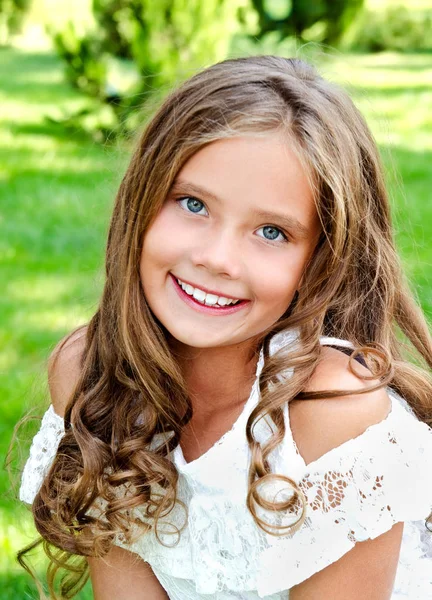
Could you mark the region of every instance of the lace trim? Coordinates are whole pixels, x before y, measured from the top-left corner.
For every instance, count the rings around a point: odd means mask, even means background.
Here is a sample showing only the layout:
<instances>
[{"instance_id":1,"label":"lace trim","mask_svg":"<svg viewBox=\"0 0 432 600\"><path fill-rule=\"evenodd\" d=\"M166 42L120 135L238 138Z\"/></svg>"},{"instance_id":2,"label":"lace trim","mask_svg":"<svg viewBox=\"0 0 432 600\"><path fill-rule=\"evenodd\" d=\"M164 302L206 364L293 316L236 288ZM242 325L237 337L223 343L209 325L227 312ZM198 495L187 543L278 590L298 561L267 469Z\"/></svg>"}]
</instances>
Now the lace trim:
<instances>
[{"instance_id":1,"label":"lace trim","mask_svg":"<svg viewBox=\"0 0 432 600\"><path fill-rule=\"evenodd\" d=\"M29 504L32 504L53 461L56 454L59 443L65 432L63 418L56 414L51 404L43 416L40 429L33 439L30 450L29 457L25 465L22 475L19 496L20 500Z\"/></svg>"}]
</instances>

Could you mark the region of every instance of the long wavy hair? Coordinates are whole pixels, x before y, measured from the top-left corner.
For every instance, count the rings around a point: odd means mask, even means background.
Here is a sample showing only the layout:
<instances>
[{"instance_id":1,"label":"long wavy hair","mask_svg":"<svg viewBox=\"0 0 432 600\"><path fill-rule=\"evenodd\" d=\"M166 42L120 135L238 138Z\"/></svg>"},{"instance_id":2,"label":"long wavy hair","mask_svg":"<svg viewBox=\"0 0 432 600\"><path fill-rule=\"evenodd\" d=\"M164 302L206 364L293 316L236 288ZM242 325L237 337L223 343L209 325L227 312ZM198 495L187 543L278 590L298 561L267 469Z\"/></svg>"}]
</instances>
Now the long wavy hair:
<instances>
[{"instance_id":1,"label":"long wavy hair","mask_svg":"<svg viewBox=\"0 0 432 600\"><path fill-rule=\"evenodd\" d=\"M169 346L167 332L150 310L141 286L139 267L144 236L161 208L180 169L192 155L211 142L240 135L283 132L294 146L307 172L323 229L297 294L284 316L262 335L264 365L259 378L260 400L247 421L246 434L251 453L248 493L245 502L258 526L274 536L296 531L305 519L306 499L294 480L271 472L269 456L286 435L282 407L292 400L333 398L351 393L347 391L304 392L305 388L321 357L320 335L347 339L362 353L379 384L361 390L361 394L388 384L406 399L419 419L432 426L432 339L424 317L404 277L394 243L389 203L377 147L364 119L345 92L322 78L311 65L301 60L270 56L226 60L197 73L168 96L141 136L118 191L109 231L106 254L106 280L99 307L87 326L79 379L67 405L64 419L65 431L55 459L31 508L41 539L19 552L18 558L25 569L24 554L41 542L50 559L47 577L52 598L57 598L53 580L60 567L67 569L61 583L60 598L73 598L88 578L87 556L104 556L119 533L130 541L129 510L142 506L141 535L153 529L157 536L159 519L168 516L176 503L178 474L170 456L193 412L183 374ZM289 501L274 503L262 496L262 483L280 477L296 491ZM258 507L275 512L291 510L296 506L302 509L297 524L277 529L261 518ZM269 345L274 334L297 328L300 342L288 352L269 354ZM259 444L254 435L254 424L267 414L276 426L267 442ZM94 517L90 510L98 500L104 503L103 519ZM293 376L276 385L278 372L292 367ZM151 444L157 434L167 434L160 445Z\"/></svg>"}]
</instances>

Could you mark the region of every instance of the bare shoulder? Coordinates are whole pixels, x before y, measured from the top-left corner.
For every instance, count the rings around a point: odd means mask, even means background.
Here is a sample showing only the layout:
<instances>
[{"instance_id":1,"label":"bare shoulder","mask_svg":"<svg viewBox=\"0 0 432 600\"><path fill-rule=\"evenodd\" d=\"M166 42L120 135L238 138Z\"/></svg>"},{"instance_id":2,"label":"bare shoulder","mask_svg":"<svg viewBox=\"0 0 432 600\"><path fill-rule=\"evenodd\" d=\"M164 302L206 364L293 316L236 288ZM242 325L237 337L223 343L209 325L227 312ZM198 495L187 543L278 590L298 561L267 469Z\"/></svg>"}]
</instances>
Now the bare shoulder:
<instances>
[{"instance_id":1,"label":"bare shoulder","mask_svg":"<svg viewBox=\"0 0 432 600\"><path fill-rule=\"evenodd\" d=\"M289 411L292 434L300 453L307 464L316 460L328 451L361 434L370 426L380 422L387 417L391 409L391 401L385 389L381 388L375 391L342 396L333 399L313 400L300 400L290 403ZM349 356L331 347L323 346L321 359L312 376L305 391L332 390L360 390L378 384L378 380L363 380L352 373L349 369ZM356 370L370 377L371 371L356 361Z\"/></svg>"},{"instance_id":2,"label":"bare shoulder","mask_svg":"<svg viewBox=\"0 0 432 600\"><path fill-rule=\"evenodd\" d=\"M63 416L69 399L74 389L79 377L81 366L81 360L85 345L85 340L87 327L81 327L65 337L55 347L48 360L48 382L52 404L57 415Z\"/></svg>"}]
</instances>

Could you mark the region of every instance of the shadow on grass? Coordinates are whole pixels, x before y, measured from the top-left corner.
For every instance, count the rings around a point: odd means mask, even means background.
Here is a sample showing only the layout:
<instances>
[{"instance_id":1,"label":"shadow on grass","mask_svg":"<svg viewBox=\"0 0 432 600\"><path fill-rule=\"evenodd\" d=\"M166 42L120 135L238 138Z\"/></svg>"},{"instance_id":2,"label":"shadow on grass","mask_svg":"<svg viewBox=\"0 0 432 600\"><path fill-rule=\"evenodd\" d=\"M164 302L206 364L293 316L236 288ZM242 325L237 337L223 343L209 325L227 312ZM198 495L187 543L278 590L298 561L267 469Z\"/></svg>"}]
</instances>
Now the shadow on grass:
<instances>
[{"instance_id":1,"label":"shadow on grass","mask_svg":"<svg viewBox=\"0 0 432 600\"><path fill-rule=\"evenodd\" d=\"M54 53L31 53L18 50L14 48L3 49L0 55L2 76L1 91L3 95L10 95L18 100L23 99L33 104L41 102L53 103L60 100L70 100L72 96L82 97L78 91L63 80L61 60Z\"/></svg>"},{"instance_id":2,"label":"shadow on grass","mask_svg":"<svg viewBox=\"0 0 432 600\"><path fill-rule=\"evenodd\" d=\"M71 127L66 128L62 123L51 123L48 119L41 123L32 123L19 125L15 124L11 124L9 127L10 132L15 136L24 135L39 136L52 137L69 142L73 142L82 143L82 142L91 143L90 135L81 128L76 128L72 129ZM47 117L51 116L47 112Z\"/></svg>"}]
</instances>

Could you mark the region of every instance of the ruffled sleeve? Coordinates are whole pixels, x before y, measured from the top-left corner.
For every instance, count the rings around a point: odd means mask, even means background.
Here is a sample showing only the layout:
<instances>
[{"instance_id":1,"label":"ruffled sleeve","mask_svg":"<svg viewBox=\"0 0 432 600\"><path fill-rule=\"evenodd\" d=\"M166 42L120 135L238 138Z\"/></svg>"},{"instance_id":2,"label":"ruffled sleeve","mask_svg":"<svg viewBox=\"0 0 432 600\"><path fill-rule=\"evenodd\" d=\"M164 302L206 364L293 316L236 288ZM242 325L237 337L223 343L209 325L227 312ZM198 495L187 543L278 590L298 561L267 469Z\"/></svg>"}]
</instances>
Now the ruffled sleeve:
<instances>
[{"instance_id":1,"label":"ruffled sleeve","mask_svg":"<svg viewBox=\"0 0 432 600\"><path fill-rule=\"evenodd\" d=\"M48 471L54 459L59 443L65 432L63 418L55 413L52 404L43 416L40 428L38 432L33 439L30 450L30 454L23 471L19 493L20 500L32 505L34 499L40 488L44 478Z\"/></svg>"},{"instance_id":2,"label":"ruffled sleeve","mask_svg":"<svg viewBox=\"0 0 432 600\"><path fill-rule=\"evenodd\" d=\"M358 542L373 539L391 529L398 522L421 522L426 535L431 536L423 523L432 511L432 429L410 413L404 400L391 390L392 409L386 419L369 427L365 432L333 449L305 467L303 474L297 481L307 500L307 517L300 529L291 536L276 537L262 553L257 584L257 589L260 597L293 587L342 557ZM432 544L427 541L423 555L428 552L429 570L432 565Z\"/></svg>"}]
</instances>

